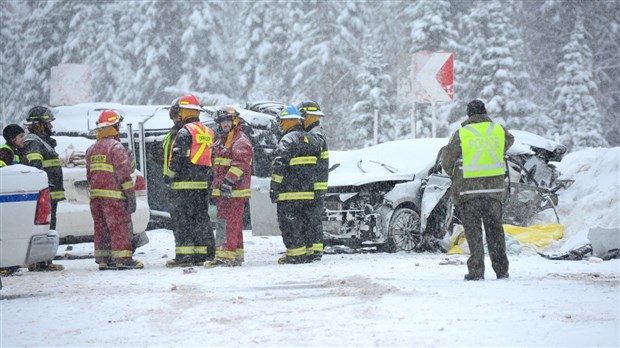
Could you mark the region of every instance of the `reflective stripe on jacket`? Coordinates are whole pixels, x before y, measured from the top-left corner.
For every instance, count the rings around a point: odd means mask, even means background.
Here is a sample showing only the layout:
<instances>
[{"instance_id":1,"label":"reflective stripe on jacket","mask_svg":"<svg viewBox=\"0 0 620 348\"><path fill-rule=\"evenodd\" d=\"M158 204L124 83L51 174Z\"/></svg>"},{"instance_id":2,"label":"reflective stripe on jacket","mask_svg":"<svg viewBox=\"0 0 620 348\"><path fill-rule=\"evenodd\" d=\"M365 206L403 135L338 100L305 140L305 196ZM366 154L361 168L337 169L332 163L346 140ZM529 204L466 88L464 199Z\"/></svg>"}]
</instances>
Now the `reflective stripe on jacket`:
<instances>
[{"instance_id":1,"label":"reflective stripe on jacket","mask_svg":"<svg viewBox=\"0 0 620 348\"><path fill-rule=\"evenodd\" d=\"M464 178L473 178L495 176L505 174L504 153L505 132L502 127L498 124L491 122L484 122L467 125L459 129L459 135L461 142L461 148L463 160L463 174Z\"/></svg>"},{"instance_id":2,"label":"reflective stripe on jacket","mask_svg":"<svg viewBox=\"0 0 620 348\"><path fill-rule=\"evenodd\" d=\"M86 162L87 176L90 186L90 196L103 198L124 200L128 194L133 194L134 188L134 184L131 175L133 171L131 165L131 160L127 151L117 137L106 137L99 140L94 144L89 147L86 153Z\"/></svg>"},{"instance_id":3,"label":"reflective stripe on jacket","mask_svg":"<svg viewBox=\"0 0 620 348\"><path fill-rule=\"evenodd\" d=\"M233 183L232 192L232 198L249 198L251 195L250 189L251 179L251 169L253 154L252 144L248 136L245 134L240 126L236 126L229 132L233 132L231 141L227 143L228 134L222 134L214 146L214 156L213 171L214 175L213 182L213 197L220 197L220 187L225 180Z\"/></svg>"},{"instance_id":4,"label":"reflective stripe on jacket","mask_svg":"<svg viewBox=\"0 0 620 348\"><path fill-rule=\"evenodd\" d=\"M277 201L314 200L315 169L317 161L321 154L321 150L304 130L301 125L291 128L280 140L274 154L273 168L271 186L271 190L278 194Z\"/></svg>"},{"instance_id":5,"label":"reflective stripe on jacket","mask_svg":"<svg viewBox=\"0 0 620 348\"><path fill-rule=\"evenodd\" d=\"M39 135L33 132L26 134L24 152L29 165L43 170L47 173L51 199L55 201L60 201L65 199L62 167L58 155L55 150L56 142L53 138Z\"/></svg>"},{"instance_id":6,"label":"reflective stripe on jacket","mask_svg":"<svg viewBox=\"0 0 620 348\"><path fill-rule=\"evenodd\" d=\"M184 126L190 133L192 137L192 143L189 156L192 163L201 166L211 166L211 151L210 147L213 143L214 139L214 131L199 122L193 122L187 124Z\"/></svg>"}]
</instances>

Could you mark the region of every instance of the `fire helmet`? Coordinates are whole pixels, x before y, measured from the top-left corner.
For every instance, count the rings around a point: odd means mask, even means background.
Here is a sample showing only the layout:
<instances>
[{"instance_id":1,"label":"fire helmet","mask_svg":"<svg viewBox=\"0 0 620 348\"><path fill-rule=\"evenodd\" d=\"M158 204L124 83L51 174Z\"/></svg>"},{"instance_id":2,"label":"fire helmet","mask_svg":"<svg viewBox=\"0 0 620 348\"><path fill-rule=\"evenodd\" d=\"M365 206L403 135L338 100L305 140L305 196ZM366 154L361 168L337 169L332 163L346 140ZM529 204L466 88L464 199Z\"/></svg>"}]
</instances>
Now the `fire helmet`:
<instances>
[{"instance_id":1,"label":"fire helmet","mask_svg":"<svg viewBox=\"0 0 620 348\"><path fill-rule=\"evenodd\" d=\"M280 111L276 117L276 121L280 122L278 121L289 119L297 119L302 120L303 118L300 113L298 109L295 106L291 105L292 106L288 106Z\"/></svg>"},{"instance_id":2,"label":"fire helmet","mask_svg":"<svg viewBox=\"0 0 620 348\"><path fill-rule=\"evenodd\" d=\"M197 98L193 95L187 95L178 99L178 103L177 104L179 109L179 113L181 118L184 122L191 118L195 118L199 117L201 111L203 110Z\"/></svg>"},{"instance_id":3,"label":"fire helmet","mask_svg":"<svg viewBox=\"0 0 620 348\"><path fill-rule=\"evenodd\" d=\"M36 123L47 123L51 122L55 120L54 114L50 108L43 106L35 106L29 110L25 123L27 125L32 125Z\"/></svg>"},{"instance_id":4,"label":"fire helmet","mask_svg":"<svg viewBox=\"0 0 620 348\"><path fill-rule=\"evenodd\" d=\"M219 108L216 112L215 117L215 121L218 123L228 120L233 121L238 117L241 115L239 113L234 107L227 105Z\"/></svg>"},{"instance_id":5,"label":"fire helmet","mask_svg":"<svg viewBox=\"0 0 620 348\"><path fill-rule=\"evenodd\" d=\"M122 115L120 115L117 111L111 110L104 110L100 115L96 123L96 129L99 129L112 126L119 124L123 119Z\"/></svg>"},{"instance_id":6,"label":"fire helmet","mask_svg":"<svg viewBox=\"0 0 620 348\"><path fill-rule=\"evenodd\" d=\"M323 117L324 113L321 111L319 106L317 102L311 101L302 101L297 107L300 111L302 116L306 118L306 115L310 115L314 116Z\"/></svg>"}]
</instances>

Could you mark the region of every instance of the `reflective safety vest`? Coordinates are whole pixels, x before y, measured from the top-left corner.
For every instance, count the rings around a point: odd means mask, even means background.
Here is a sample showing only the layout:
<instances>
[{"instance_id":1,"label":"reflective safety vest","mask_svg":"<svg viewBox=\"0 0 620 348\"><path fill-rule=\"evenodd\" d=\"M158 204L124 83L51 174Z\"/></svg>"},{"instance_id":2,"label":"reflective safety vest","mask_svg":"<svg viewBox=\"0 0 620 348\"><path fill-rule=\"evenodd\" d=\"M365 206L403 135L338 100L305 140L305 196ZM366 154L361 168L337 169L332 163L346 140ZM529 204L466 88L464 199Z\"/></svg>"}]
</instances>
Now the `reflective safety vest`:
<instances>
[{"instance_id":1,"label":"reflective safety vest","mask_svg":"<svg viewBox=\"0 0 620 348\"><path fill-rule=\"evenodd\" d=\"M211 166L211 151L210 147L214 140L214 131L203 124L199 122L192 122L194 123L189 123L184 126L190 133L192 137L192 143L189 156L192 163L201 166Z\"/></svg>"},{"instance_id":2,"label":"reflective safety vest","mask_svg":"<svg viewBox=\"0 0 620 348\"><path fill-rule=\"evenodd\" d=\"M12 162L6 163L5 162L0 160L0 167L7 166L13 164L19 164L21 163L20 156L16 153L13 150L9 145L5 143L1 146L0 147L0 148L4 148L9 150L13 155L13 157Z\"/></svg>"},{"instance_id":3,"label":"reflective safety vest","mask_svg":"<svg viewBox=\"0 0 620 348\"><path fill-rule=\"evenodd\" d=\"M493 122L483 122L481 123L473 123L459 129L459 134L463 159L463 178L474 178L504 175L505 171L504 157L505 133L502 126Z\"/></svg>"}]
</instances>

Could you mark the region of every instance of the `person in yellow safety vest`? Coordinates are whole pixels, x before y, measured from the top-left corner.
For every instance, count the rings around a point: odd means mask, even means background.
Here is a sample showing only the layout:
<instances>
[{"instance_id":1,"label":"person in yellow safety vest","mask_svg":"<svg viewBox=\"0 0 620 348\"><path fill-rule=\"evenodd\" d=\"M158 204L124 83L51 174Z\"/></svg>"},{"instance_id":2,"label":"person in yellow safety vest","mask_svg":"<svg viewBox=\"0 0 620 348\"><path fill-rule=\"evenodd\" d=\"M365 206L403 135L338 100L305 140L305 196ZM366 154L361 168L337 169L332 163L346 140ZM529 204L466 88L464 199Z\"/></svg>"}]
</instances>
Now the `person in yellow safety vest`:
<instances>
[{"instance_id":1,"label":"person in yellow safety vest","mask_svg":"<svg viewBox=\"0 0 620 348\"><path fill-rule=\"evenodd\" d=\"M483 280L485 272L484 257L484 248L481 225L484 224L486 238L493 269L498 279L508 278L509 262L506 255L505 237L502 222L502 199L505 193L505 177L506 167L504 159L506 151L514 144L514 138L503 126L492 121L487 114L485 104L479 100L472 100L467 106L468 119L462 123L462 127L453 134L448 144L442 149L441 164L443 169L452 179L452 198L459 212L470 251L470 257L467 262L468 272L464 277L465 280Z\"/></svg>"},{"instance_id":2,"label":"person in yellow safety vest","mask_svg":"<svg viewBox=\"0 0 620 348\"><path fill-rule=\"evenodd\" d=\"M170 158L168 175L171 179L172 201L176 214L172 223L175 240L175 258L166 262L166 267L185 267L195 265L202 265L209 259L214 258L215 248L215 241L208 212L212 173L211 147L214 141L214 131L200 122L199 117L202 108L197 98L192 95L187 95L178 99L177 105L179 114L184 126L179 130L172 146L172 152Z\"/></svg>"},{"instance_id":3,"label":"person in yellow safety vest","mask_svg":"<svg viewBox=\"0 0 620 348\"><path fill-rule=\"evenodd\" d=\"M328 186L329 168L329 155L325 132L321 126L320 121L324 114L317 103L313 101L302 101L298 106L304 120L304 129L308 134L313 142L320 148L320 156L315 167L314 186L315 198L313 204L313 210L311 214L312 222L310 226L311 230L307 244L308 257L313 261L321 261L324 247L323 242L323 232L322 219L324 211L324 202Z\"/></svg>"},{"instance_id":4,"label":"person in yellow safety vest","mask_svg":"<svg viewBox=\"0 0 620 348\"><path fill-rule=\"evenodd\" d=\"M24 153L28 161L29 165L41 169L47 173L51 200L51 207L50 230L56 230L56 215L58 202L65 200L65 196L63 182L63 174L58 153L54 150L57 144L56 140L52 138L52 123L55 119L54 115L51 109L43 106L35 106L29 110L25 123L28 130L25 140ZM55 264L50 260L29 265L28 269L31 271L59 271L65 268L61 265Z\"/></svg>"},{"instance_id":5,"label":"person in yellow safety vest","mask_svg":"<svg viewBox=\"0 0 620 348\"><path fill-rule=\"evenodd\" d=\"M221 241L216 237L217 249L215 255L215 259L206 263L205 267L230 266L241 266L244 260L243 225L243 214L245 205L250 197L251 169L253 154L252 142L242 129L242 120L238 111L233 106L223 106L215 113L215 120L219 126L219 137L214 146L214 164L213 195L217 208L216 231L223 237Z\"/></svg>"},{"instance_id":6,"label":"person in yellow safety vest","mask_svg":"<svg viewBox=\"0 0 620 348\"><path fill-rule=\"evenodd\" d=\"M311 262L307 255L307 243L311 231L310 227L312 223L311 214L314 201L314 176L317 160L320 156L320 148L311 140L309 135L304 131L302 123L303 119L298 109L294 106L288 106L276 116L283 134L274 152L270 190L270 197L272 202L277 204L277 214L279 226L286 249L285 255L278 259L278 264L297 264Z\"/></svg>"},{"instance_id":7,"label":"person in yellow safety vest","mask_svg":"<svg viewBox=\"0 0 620 348\"><path fill-rule=\"evenodd\" d=\"M23 153L23 149L25 145L25 132L23 128L16 124L8 124L3 130L3 136L5 139L6 143L0 146L0 167L2 167L14 164L20 164L29 165L26 157Z\"/></svg>"},{"instance_id":8,"label":"person in yellow safety vest","mask_svg":"<svg viewBox=\"0 0 620 348\"><path fill-rule=\"evenodd\" d=\"M120 113L114 110L103 110L100 115L96 124L96 142L86 150L86 162L87 178L90 188L90 208L94 224L94 238L95 260L100 270L112 270L143 269L143 262L133 259L134 248L131 241L132 230L131 223L131 215L136 209L136 199L133 180L130 175L133 173L132 158L125 147L120 142L119 128L123 118Z\"/></svg>"}]
</instances>

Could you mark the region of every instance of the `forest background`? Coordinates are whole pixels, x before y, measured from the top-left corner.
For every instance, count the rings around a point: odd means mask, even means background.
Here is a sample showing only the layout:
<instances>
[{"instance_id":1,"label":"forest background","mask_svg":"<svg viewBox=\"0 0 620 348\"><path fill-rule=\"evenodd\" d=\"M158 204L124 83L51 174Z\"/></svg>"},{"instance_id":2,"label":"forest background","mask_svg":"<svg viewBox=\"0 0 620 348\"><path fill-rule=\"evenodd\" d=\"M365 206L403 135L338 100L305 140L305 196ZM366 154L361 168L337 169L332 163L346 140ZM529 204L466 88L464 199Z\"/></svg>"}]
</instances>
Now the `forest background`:
<instances>
[{"instance_id":1,"label":"forest background","mask_svg":"<svg viewBox=\"0 0 620 348\"><path fill-rule=\"evenodd\" d=\"M526 130L561 141L573 150L585 147L620 146L620 123L617 116L620 109L620 0L555 0L497 1L462 0L400 1L104 1L37 1L0 0L0 101L6 122L22 122L30 106L50 103L50 68L62 63L89 64L92 70L92 101L132 104L169 104L175 97L194 92L205 106L266 100L295 104L302 100L316 100L327 115L323 122L333 150L372 145L374 109L380 114L379 142L411 137L411 96L410 67L414 51L451 51L455 58L454 102L437 106L437 136L448 137L452 126L464 119L467 101L476 98L484 100L491 117L513 129ZM416 104L416 137L430 137L432 120L430 104Z\"/></svg>"}]
</instances>

